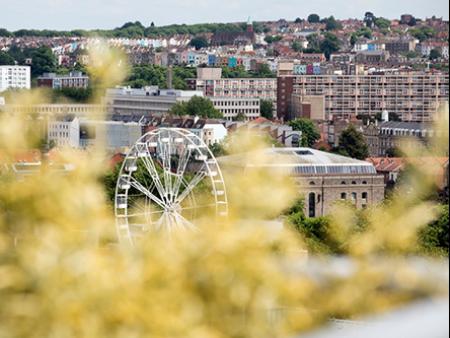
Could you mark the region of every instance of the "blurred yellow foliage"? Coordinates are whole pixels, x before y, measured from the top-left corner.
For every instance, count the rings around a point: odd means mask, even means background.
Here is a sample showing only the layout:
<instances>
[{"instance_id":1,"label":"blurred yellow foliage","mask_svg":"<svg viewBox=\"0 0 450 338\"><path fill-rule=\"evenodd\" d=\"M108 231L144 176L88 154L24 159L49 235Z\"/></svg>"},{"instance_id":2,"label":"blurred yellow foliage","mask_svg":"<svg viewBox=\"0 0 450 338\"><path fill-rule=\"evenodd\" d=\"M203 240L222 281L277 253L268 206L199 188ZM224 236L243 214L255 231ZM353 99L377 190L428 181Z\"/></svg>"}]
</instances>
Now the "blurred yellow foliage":
<instances>
[{"instance_id":1,"label":"blurred yellow foliage","mask_svg":"<svg viewBox=\"0 0 450 338\"><path fill-rule=\"evenodd\" d=\"M352 316L385 310L423 295L447 293L446 286L430 274L421 274L401 256L389 257L390 252L405 252L414 242L415 231L433 217L431 205L417 201L413 196L400 198L387 207L381 206L373 210L368 231L354 235L345 230L353 220L351 211L340 209L335 226L336 235L350 242L350 251L357 258L347 259L345 273L339 273L333 258L309 258L310 263L306 264L303 246L298 236L287 229L274 229L265 225L265 221L277 216L293 202L297 192L288 178L263 168L241 173L232 171L225 173L230 200L230 217L221 223L208 218L200 221L200 232L175 233L170 241L163 235L153 234L133 248L121 247L111 240L114 235L114 220L99 179L105 169L105 154L98 149L90 152L62 151L62 161L74 164L74 170L65 175L58 175L44 167L41 173L19 181L6 174L0 177L0 337L52 337L59 338L80 337L243 338L286 337L321 324L332 316ZM120 83L127 73L119 55L101 45L92 49L90 70L98 86L104 88ZM6 159L36 143L22 132L24 116L0 116L0 150ZM235 147L241 151L261 146L246 136ZM19 99L31 105L38 92L32 91ZM262 158L256 158L251 161L257 163Z\"/></svg>"}]
</instances>

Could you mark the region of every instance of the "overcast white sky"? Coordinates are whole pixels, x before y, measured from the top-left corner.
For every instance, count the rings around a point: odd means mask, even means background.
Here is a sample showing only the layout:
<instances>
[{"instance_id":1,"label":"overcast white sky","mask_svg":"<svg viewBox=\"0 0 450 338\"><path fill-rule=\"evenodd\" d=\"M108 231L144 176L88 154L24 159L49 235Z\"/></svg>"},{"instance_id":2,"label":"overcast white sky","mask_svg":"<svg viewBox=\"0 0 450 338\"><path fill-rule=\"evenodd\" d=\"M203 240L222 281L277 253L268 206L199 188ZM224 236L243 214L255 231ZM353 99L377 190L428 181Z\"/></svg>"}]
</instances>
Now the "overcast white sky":
<instances>
[{"instance_id":1,"label":"overcast white sky","mask_svg":"<svg viewBox=\"0 0 450 338\"><path fill-rule=\"evenodd\" d=\"M96 28L103 28L107 29L119 26L128 21L140 21L147 27L153 20L158 26L176 23L233 22L238 21L246 21L249 16L254 20L276 20L280 18L291 19L298 17L306 18L309 13L316 13L322 16L333 15L338 18L361 18L366 11L371 11L377 16L396 18L405 13L409 13L422 18L434 15L448 19L449 5L448 0L0 0L0 26L14 31L21 28L52 29L69 30L79 28L87 29Z\"/></svg>"}]
</instances>

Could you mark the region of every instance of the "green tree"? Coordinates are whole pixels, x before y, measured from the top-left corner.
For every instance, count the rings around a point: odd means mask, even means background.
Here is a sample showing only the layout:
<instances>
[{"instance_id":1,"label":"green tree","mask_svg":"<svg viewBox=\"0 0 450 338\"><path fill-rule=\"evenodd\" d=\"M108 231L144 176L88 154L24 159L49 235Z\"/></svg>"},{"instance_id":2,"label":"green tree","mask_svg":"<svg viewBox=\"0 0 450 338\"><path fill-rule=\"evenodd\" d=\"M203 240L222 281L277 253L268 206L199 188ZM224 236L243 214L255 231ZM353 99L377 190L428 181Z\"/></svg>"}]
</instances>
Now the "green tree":
<instances>
[{"instance_id":1,"label":"green tree","mask_svg":"<svg viewBox=\"0 0 450 338\"><path fill-rule=\"evenodd\" d=\"M357 130L353 124L350 124L341 134L339 138L339 143L338 152L343 155L362 160L365 160L369 155L369 150L366 142L362 133Z\"/></svg>"},{"instance_id":2,"label":"green tree","mask_svg":"<svg viewBox=\"0 0 450 338\"><path fill-rule=\"evenodd\" d=\"M342 24L335 19L334 16L330 16L330 17L325 19L326 27L325 29L328 31L330 31L342 29Z\"/></svg>"},{"instance_id":3,"label":"green tree","mask_svg":"<svg viewBox=\"0 0 450 338\"><path fill-rule=\"evenodd\" d=\"M289 122L289 126L293 127L293 130L302 132L301 143L300 145L303 147L311 147L319 140L321 136L315 124L310 119L300 118L301 119L296 119Z\"/></svg>"},{"instance_id":4,"label":"green tree","mask_svg":"<svg viewBox=\"0 0 450 338\"><path fill-rule=\"evenodd\" d=\"M436 30L430 27L426 26L422 26L418 28L411 28L409 31L410 34L421 41L422 42L428 39L432 38L437 34Z\"/></svg>"},{"instance_id":5,"label":"green tree","mask_svg":"<svg viewBox=\"0 0 450 338\"><path fill-rule=\"evenodd\" d=\"M242 122L246 120L246 117L244 113L240 112L233 118L233 121L237 121Z\"/></svg>"},{"instance_id":6,"label":"green tree","mask_svg":"<svg viewBox=\"0 0 450 338\"><path fill-rule=\"evenodd\" d=\"M308 46L307 50L305 50L305 52L307 51L311 53L321 52L320 51L320 38L318 34L312 34L307 36Z\"/></svg>"},{"instance_id":7,"label":"green tree","mask_svg":"<svg viewBox=\"0 0 450 338\"><path fill-rule=\"evenodd\" d=\"M0 37L9 37L13 36L13 34L4 28L0 28Z\"/></svg>"},{"instance_id":8,"label":"green tree","mask_svg":"<svg viewBox=\"0 0 450 338\"><path fill-rule=\"evenodd\" d=\"M376 18L374 22L375 26L379 28L380 29L389 29L391 24L391 21L387 19L380 17L378 18Z\"/></svg>"},{"instance_id":9,"label":"green tree","mask_svg":"<svg viewBox=\"0 0 450 338\"><path fill-rule=\"evenodd\" d=\"M263 100L263 98L260 102L260 108L261 116L268 119L272 119L273 117L274 106L272 101L270 100Z\"/></svg>"},{"instance_id":10,"label":"green tree","mask_svg":"<svg viewBox=\"0 0 450 338\"><path fill-rule=\"evenodd\" d=\"M171 108L170 113L181 116L187 115L192 116L198 116L204 118L223 118L223 114L219 110L215 109L214 105L209 99L197 96L193 96L188 102L180 102L176 104Z\"/></svg>"},{"instance_id":11,"label":"green tree","mask_svg":"<svg viewBox=\"0 0 450 338\"><path fill-rule=\"evenodd\" d=\"M300 24L304 22L304 20L299 17L298 16L295 20L295 21L296 24Z\"/></svg>"},{"instance_id":12,"label":"green tree","mask_svg":"<svg viewBox=\"0 0 450 338\"><path fill-rule=\"evenodd\" d=\"M363 20L365 24L368 28L372 28L374 24L376 19L375 15L371 12L366 12L364 16L364 20Z\"/></svg>"},{"instance_id":13,"label":"green tree","mask_svg":"<svg viewBox=\"0 0 450 338\"><path fill-rule=\"evenodd\" d=\"M431 251L440 250L446 255L448 255L449 249L449 208L448 204L444 205L439 205L439 217L420 232L420 242L424 248Z\"/></svg>"},{"instance_id":14,"label":"green tree","mask_svg":"<svg viewBox=\"0 0 450 338\"><path fill-rule=\"evenodd\" d=\"M308 22L311 23L319 23L320 21L320 16L316 14L310 14L307 19Z\"/></svg>"},{"instance_id":15,"label":"green tree","mask_svg":"<svg viewBox=\"0 0 450 338\"><path fill-rule=\"evenodd\" d=\"M283 37L278 35L276 36L269 36L271 35L267 36L263 39L269 44L270 44L281 41Z\"/></svg>"},{"instance_id":16,"label":"green tree","mask_svg":"<svg viewBox=\"0 0 450 338\"><path fill-rule=\"evenodd\" d=\"M429 59L432 60L436 60L442 57L442 56L441 52L437 49L432 49L430 52Z\"/></svg>"},{"instance_id":17,"label":"green tree","mask_svg":"<svg viewBox=\"0 0 450 338\"><path fill-rule=\"evenodd\" d=\"M194 37L190 42L190 45L194 47L197 50L201 50L199 49L205 48L209 46L208 40L203 36L196 36L198 37Z\"/></svg>"},{"instance_id":18,"label":"green tree","mask_svg":"<svg viewBox=\"0 0 450 338\"><path fill-rule=\"evenodd\" d=\"M331 54L340 50L340 42L338 38L333 34L327 32L326 34L325 32L325 38L320 44L320 49L325 55L327 59L329 59Z\"/></svg>"},{"instance_id":19,"label":"green tree","mask_svg":"<svg viewBox=\"0 0 450 338\"><path fill-rule=\"evenodd\" d=\"M45 46L41 46L31 52L32 64L31 68L31 72L33 76L38 76L48 72L55 72L57 68L56 66L57 64L56 58L51 49Z\"/></svg>"},{"instance_id":20,"label":"green tree","mask_svg":"<svg viewBox=\"0 0 450 338\"><path fill-rule=\"evenodd\" d=\"M0 51L0 65L14 65L15 63L15 62L14 58L9 55L9 54L2 51Z\"/></svg>"},{"instance_id":21,"label":"green tree","mask_svg":"<svg viewBox=\"0 0 450 338\"><path fill-rule=\"evenodd\" d=\"M300 42L298 41L294 41L292 44L291 48L296 52L300 52L304 49L303 48Z\"/></svg>"}]
</instances>

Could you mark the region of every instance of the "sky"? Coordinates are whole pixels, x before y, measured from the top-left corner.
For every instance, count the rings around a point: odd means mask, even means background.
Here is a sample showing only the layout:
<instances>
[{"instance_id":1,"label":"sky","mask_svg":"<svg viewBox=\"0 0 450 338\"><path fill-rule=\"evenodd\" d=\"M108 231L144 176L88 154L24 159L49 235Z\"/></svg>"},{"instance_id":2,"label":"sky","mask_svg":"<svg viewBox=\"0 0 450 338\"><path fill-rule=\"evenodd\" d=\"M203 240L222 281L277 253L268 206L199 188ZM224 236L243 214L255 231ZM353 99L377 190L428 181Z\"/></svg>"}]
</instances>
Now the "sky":
<instances>
[{"instance_id":1,"label":"sky","mask_svg":"<svg viewBox=\"0 0 450 338\"><path fill-rule=\"evenodd\" d=\"M218 22L239 22L246 21L250 17L252 21L285 19L293 20L297 17L305 18L311 13L318 13L321 17L333 15L337 18L362 18L366 11L372 11L375 15L392 19L397 18L402 14L408 13L420 18L430 17L434 15L448 19L449 5L448 0L267 0L11 0L0 0L0 27L15 30L23 28L68 30L77 29L111 29L119 26L128 21L141 21L145 26L149 26L152 21L158 26L172 24Z\"/></svg>"}]
</instances>

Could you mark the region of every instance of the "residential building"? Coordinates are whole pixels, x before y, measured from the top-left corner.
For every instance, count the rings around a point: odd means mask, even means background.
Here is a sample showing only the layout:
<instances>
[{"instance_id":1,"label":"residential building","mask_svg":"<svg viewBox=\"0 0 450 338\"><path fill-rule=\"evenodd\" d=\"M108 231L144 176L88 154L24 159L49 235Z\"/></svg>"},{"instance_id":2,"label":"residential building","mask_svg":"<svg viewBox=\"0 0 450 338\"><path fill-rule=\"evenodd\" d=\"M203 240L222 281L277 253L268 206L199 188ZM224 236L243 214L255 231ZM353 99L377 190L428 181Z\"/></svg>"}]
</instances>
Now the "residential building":
<instances>
[{"instance_id":1,"label":"residential building","mask_svg":"<svg viewBox=\"0 0 450 338\"><path fill-rule=\"evenodd\" d=\"M408 165L419 166L427 166L428 168L432 168L433 176L435 179L436 187L441 190L448 190L449 176L449 157L429 157L407 158L402 158L396 157L392 158L382 157L371 157L366 160L374 165L378 173L384 175L385 184L390 185L395 184L400 174Z\"/></svg>"},{"instance_id":2,"label":"residential building","mask_svg":"<svg viewBox=\"0 0 450 338\"><path fill-rule=\"evenodd\" d=\"M278 77L278 88L277 109L278 117L286 119L298 115L299 111L293 111L293 94L300 97L300 102L307 101L312 97L322 98L325 102L322 113L318 113L328 119L339 117L348 119L360 115L373 116L385 110L398 115L404 121L432 121L438 108L448 102L449 88L449 75L442 73L387 73L383 72L376 74L339 75L290 75Z\"/></svg>"},{"instance_id":3,"label":"residential building","mask_svg":"<svg viewBox=\"0 0 450 338\"><path fill-rule=\"evenodd\" d=\"M54 73L45 73L37 78L37 82L39 87L48 87L53 89L74 88L81 88L86 89L89 85L89 77L81 72L71 72L66 75L58 75Z\"/></svg>"},{"instance_id":4,"label":"residential building","mask_svg":"<svg viewBox=\"0 0 450 338\"><path fill-rule=\"evenodd\" d=\"M227 129L231 131L242 130L244 129L259 134L267 135L279 143L287 147L299 147L302 134L302 132L294 130L291 126L284 124L272 121L262 117L257 118L257 119L246 122L234 122L226 124Z\"/></svg>"},{"instance_id":5,"label":"residential building","mask_svg":"<svg viewBox=\"0 0 450 338\"><path fill-rule=\"evenodd\" d=\"M30 68L29 66L7 65L0 65L0 92L10 89L30 89L31 85L31 81Z\"/></svg>"},{"instance_id":6,"label":"residential building","mask_svg":"<svg viewBox=\"0 0 450 338\"><path fill-rule=\"evenodd\" d=\"M256 156L235 155L219 158L219 163L223 166L242 167L243 171L251 170L256 167L270 167L276 175L277 169L282 173L289 173L294 179L300 194L304 196L305 202L305 214L309 217L318 217L328 215L336 203L342 201L347 201L353 204L356 208L361 209L380 203L384 198L384 192L385 188L383 175L378 175L375 168L371 163L308 148L272 148L262 150L259 163L252 163L247 160Z\"/></svg>"}]
</instances>

